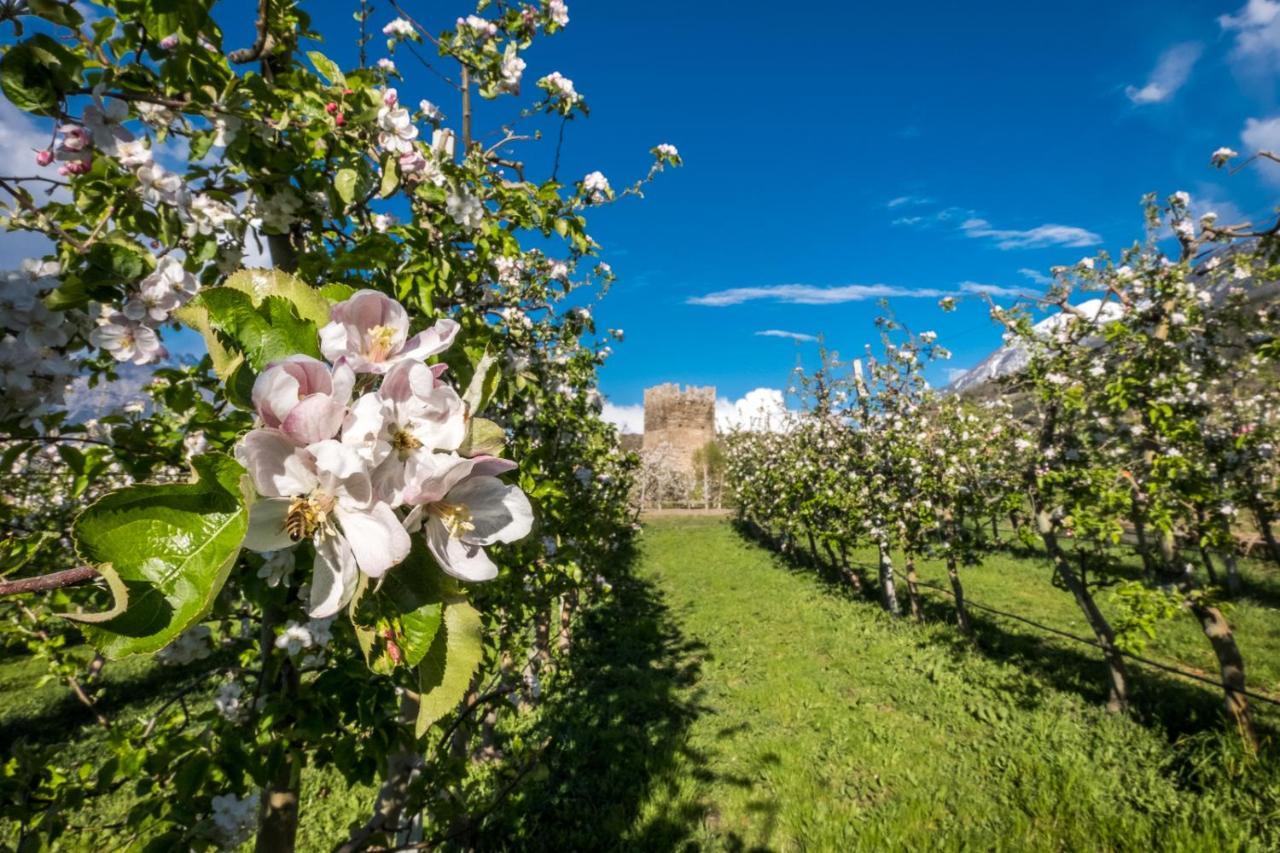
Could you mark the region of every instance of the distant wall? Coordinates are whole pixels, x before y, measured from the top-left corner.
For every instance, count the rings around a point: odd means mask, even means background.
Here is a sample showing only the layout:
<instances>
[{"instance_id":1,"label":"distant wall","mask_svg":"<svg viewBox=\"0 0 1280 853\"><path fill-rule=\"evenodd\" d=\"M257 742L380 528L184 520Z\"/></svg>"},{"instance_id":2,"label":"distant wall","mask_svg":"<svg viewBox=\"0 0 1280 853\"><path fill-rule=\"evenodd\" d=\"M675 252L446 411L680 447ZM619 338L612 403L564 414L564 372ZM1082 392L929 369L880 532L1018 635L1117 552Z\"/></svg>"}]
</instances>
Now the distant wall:
<instances>
[{"instance_id":1,"label":"distant wall","mask_svg":"<svg viewBox=\"0 0 1280 853\"><path fill-rule=\"evenodd\" d=\"M683 390L676 384L669 383L646 389L644 393L644 425L643 448L648 450L665 443L672 447L677 457L688 470L692 471L694 453L715 439L715 405L716 395L714 387L689 387Z\"/></svg>"}]
</instances>

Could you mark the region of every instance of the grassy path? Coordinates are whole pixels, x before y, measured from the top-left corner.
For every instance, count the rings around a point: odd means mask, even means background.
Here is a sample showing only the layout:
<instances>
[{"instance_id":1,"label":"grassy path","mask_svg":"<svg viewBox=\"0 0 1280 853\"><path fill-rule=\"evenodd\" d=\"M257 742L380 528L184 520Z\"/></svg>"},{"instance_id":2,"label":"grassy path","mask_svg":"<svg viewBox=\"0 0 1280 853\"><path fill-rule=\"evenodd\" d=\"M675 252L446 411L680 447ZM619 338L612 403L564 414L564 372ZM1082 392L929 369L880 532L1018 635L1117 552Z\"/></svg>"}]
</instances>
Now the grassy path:
<instances>
[{"instance_id":1,"label":"grassy path","mask_svg":"<svg viewBox=\"0 0 1280 853\"><path fill-rule=\"evenodd\" d=\"M590 614L578 634L564 702L538 735L551 738L546 777L523 787L488 823L480 848L788 850L975 849L1040 850L1267 849L1277 841L1254 836L1275 806L1252 801L1240 786L1205 777L1202 758L1217 748L1217 735L1204 734L1175 746L1160 725L1109 716L1065 679L1035 674L961 645L947 625L920 627L888 620L873 604L848 599L810 575L790 571L716 518L663 518L646 525L635 581L620 585L613 604ZM1237 817L1244 810L1259 812L1248 825Z\"/></svg>"}]
</instances>

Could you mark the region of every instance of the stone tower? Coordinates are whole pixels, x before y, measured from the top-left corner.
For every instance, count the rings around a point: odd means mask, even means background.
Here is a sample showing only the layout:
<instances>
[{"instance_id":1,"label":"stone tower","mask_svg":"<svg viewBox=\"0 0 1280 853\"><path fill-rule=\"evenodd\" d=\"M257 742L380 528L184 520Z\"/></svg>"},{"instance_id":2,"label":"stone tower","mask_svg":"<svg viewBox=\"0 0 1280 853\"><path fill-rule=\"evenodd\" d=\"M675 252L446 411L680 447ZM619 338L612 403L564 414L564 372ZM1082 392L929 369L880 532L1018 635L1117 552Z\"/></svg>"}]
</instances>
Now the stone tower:
<instances>
[{"instance_id":1,"label":"stone tower","mask_svg":"<svg viewBox=\"0 0 1280 853\"><path fill-rule=\"evenodd\" d=\"M715 439L715 387L690 387L682 391L677 384L669 383L646 389L644 393L644 425L643 448L648 451L664 443L669 444L687 469L693 471L693 454Z\"/></svg>"}]
</instances>

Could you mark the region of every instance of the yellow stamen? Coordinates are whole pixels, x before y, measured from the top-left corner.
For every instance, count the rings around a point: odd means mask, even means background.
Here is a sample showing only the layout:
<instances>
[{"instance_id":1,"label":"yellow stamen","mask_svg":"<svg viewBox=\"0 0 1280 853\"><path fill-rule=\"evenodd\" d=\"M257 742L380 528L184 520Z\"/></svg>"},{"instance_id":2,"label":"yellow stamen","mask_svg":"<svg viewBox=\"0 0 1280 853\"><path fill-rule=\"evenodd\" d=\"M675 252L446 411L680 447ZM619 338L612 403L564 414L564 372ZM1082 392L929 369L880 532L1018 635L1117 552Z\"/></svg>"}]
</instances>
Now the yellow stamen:
<instances>
[{"instance_id":1,"label":"yellow stamen","mask_svg":"<svg viewBox=\"0 0 1280 853\"><path fill-rule=\"evenodd\" d=\"M390 353L392 345L397 334L397 330L393 327L387 326L376 326L369 330L370 348L367 356L371 361L378 362L383 361Z\"/></svg>"}]
</instances>

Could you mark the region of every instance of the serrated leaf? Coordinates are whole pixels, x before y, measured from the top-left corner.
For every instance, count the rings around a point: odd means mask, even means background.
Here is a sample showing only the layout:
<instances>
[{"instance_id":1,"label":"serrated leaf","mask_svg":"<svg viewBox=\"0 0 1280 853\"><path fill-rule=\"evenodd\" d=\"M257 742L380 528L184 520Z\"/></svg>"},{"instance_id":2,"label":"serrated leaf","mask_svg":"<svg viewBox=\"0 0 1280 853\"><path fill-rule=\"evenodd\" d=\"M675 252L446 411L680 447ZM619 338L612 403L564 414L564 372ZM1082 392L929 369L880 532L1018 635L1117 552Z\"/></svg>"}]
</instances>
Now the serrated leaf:
<instances>
[{"instance_id":1,"label":"serrated leaf","mask_svg":"<svg viewBox=\"0 0 1280 853\"><path fill-rule=\"evenodd\" d=\"M246 269L233 273L222 286L245 292L251 296L255 305L260 304L267 297L276 296L287 300L293 304L299 317L314 323L319 327L329 323L331 309L328 300L317 290L291 274L280 270Z\"/></svg>"},{"instance_id":2,"label":"serrated leaf","mask_svg":"<svg viewBox=\"0 0 1280 853\"><path fill-rule=\"evenodd\" d=\"M475 672L483 658L483 634L480 614L461 596L445 602L442 629L437 633L429 651L419 667L419 708L415 726L415 736L420 737L436 722L455 708L465 696Z\"/></svg>"},{"instance_id":3,"label":"serrated leaf","mask_svg":"<svg viewBox=\"0 0 1280 853\"><path fill-rule=\"evenodd\" d=\"M324 286L319 289L319 293L329 302L335 304L345 301L351 297L356 292L355 288L345 284L339 283L333 283Z\"/></svg>"},{"instance_id":4,"label":"serrated leaf","mask_svg":"<svg viewBox=\"0 0 1280 853\"><path fill-rule=\"evenodd\" d=\"M112 607L105 611L94 613L60 613L56 615L69 620L89 624L105 623L124 613L127 609L129 598L128 589L121 577L108 562L97 567L100 576L105 580L112 595L113 602Z\"/></svg>"},{"instance_id":5,"label":"serrated leaf","mask_svg":"<svg viewBox=\"0 0 1280 853\"><path fill-rule=\"evenodd\" d=\"M354 627L367 664L375 673L388 674L398 665L417 666L427 654L440 628L444 600L458 595L457 584L437 568L421 537L414 537L413 548L404 562L384 575L376 590L362 589L350 607Z\"/></svg>"},{"instance_id":6,"label":"serrated leaf","mask_svg":"<svg viewBox=\"0 0 1280 853\"><path fill-rule=\"evenodd\" d=\"M358 181L358 175L355 170L348 168L338 170L334 179L334 187L339 196L345 204L349 205L355 200L356 185Z\"/></svg>"},{"instance_id":7,"label":"serrated leaf","mask_svg":"<svg viewBox=\"0 0 1280 853\"><path fill-rule=\"evenodd\" d=\"M279 296L269 296L256 306L248 294L228 287L203 290L196 301L207 311L207 324L242 353L246 362L254 371L259 372L272 362L297 353L321 358L315 323L298 317L291 302Z\"/></svg>"},{"instance_id":8,"label":"serrated leaf","mask_svg":"<svg viewBox=\"0 0 1280 853\"><path fill-rule=\"evenodd\" d=\"M77 29L84 21L83 16L70 3L58 2L54 0L27 0L27 7L36 15L54 23Z\"/></svg>"},{"instance_id":9,"label":"serrated leaf","mask_svg":"<svg viewBox=\"0 0 1280 853\"><path fill-rule=\"evenodd\" d=\"M318 51L308 51L306 55L319 74L325 78L332 86L346 86L346 80L338 65L322 53Z\"/></svg>"},{"instance_id":10,"label":"serrated leaf","mask_svg":"<svg viewBox=\"0 0 1280 853\"><path fill-rule=\"evenodd\" d=\"M498 424L483 418L472 418L468 421L466 434L462 444L458 450L459 455L468 458L481 455L499 456L505 447L505 431Z\"/></svg>"},{"instance_id":11,"label":"serrated leaf","mask_svg":"<svg viewBox=\"0 0 1280 853\"><path fill-rule=\"evenodd\" d=\"M137 485L110 493L88 507L74 522L72 532L80 558L93 565L110 564L127 589L128 605L123 613L99 624L85 625L84 632L92 644L109 659L157 652L207 613L233 567L248 525L248 506L240 484L245 470L230 457L220 454L205 454L192 459L193 481L186 483Z\"/></svg>"}]
</instances>

